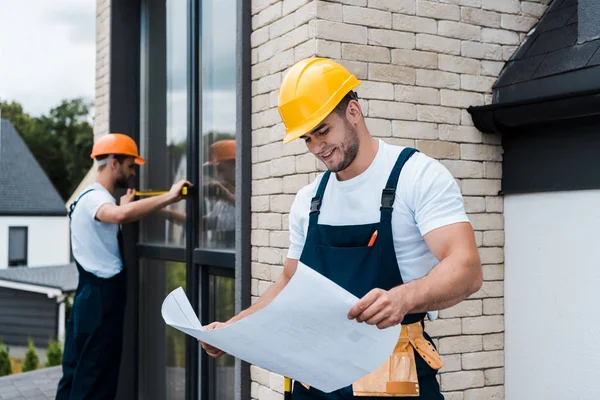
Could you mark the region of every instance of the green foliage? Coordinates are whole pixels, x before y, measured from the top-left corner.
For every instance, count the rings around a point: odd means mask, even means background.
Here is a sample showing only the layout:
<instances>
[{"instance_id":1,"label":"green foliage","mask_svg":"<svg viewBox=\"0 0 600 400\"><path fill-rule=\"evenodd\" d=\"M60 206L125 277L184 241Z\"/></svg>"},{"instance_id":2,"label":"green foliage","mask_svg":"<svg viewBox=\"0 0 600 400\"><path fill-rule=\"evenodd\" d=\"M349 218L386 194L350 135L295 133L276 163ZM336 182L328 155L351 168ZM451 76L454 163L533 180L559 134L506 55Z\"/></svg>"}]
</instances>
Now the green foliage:
<instances>
[{"instance_id":1,"label":"green foliage","mask_svg":"<svg viewBox=\"0 0 600 400\"><path fill-rule=\"evenodd\" d=\"M12 366L8 350L4 343L0 341L0 376L4 376L11 375L12 373Z\"/></svg>"},{"instance_id":2,"label":"green foliage","mask_svg":"<svg viewBox=\"0 0 600 400\"><path fill-rule=\"evenodd\" d=\"M93 144L93 128L87 119L90 113L91 104L79 98L69 100L63 100L60 105L50 110L49 114L33 117L23 111L23 107L17 102L0 102L1 115L3 119L8 119L19 133L65 202L77 187L92 165L92 161L89 157Z\"/></svg>"},{"instance_id":3,"label":"green foliage","mask_svg":"<svg viewBox=\"0 0 600 400\"><path fill-rule=\"evenodd\" d=\"M25 357L24 363L22 368L22 372L33 371L37 369L39 364L39 359L36 352L33 341L30 338L29 342L29 346L27 351Z\"/></svg>"},{"instance_id":4,"label":"green foliage","mask_svg":"<svg viewBox=\"0 0 600 400\"><path fill-rule=\"evenodd\" d=\"M46 354L47 358L46 367L56 366L61 365L62 361L62 356L63 356L61 343L57 341L50 341L48 347Z\"/></svg>"}]
</instances>

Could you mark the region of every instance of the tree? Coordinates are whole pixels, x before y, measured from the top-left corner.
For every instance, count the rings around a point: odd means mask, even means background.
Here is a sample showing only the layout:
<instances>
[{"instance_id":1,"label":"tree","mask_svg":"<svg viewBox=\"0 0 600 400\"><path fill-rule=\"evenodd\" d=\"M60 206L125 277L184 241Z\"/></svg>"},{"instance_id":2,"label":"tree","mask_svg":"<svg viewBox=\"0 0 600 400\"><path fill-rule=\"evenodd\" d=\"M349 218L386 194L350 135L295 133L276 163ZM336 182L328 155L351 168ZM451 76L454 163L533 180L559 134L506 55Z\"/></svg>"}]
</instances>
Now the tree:
<instances>
[{"instance_id":1,"label":"tree","mask_svg":"<svg viewBox=\"0 0 600 400\"><path fill-rule=\"evenodd\" d=\"M93 145L93 129L88 120L90 112L91 104L80 98L68 100L63 100L60 105L50 110L49 114L33 117L23 111L23 107L17 102L6 103L2 102L0 106L2 118L8 119L19 133L41 166L64 200L68 199L93 164L89 156Z\"/></svg>"},{"instance_id":2,"label":"tree","mask_svg":"<svg viewBox=\"0 0 600 400\"><path fill-rule=\"evenodd\" d=\"M30 338L28 349L26 353L24 363L22 368L22 372L33 371L37 369L39 364L39 360L32 340Z\"/></svg>"},{"instance_id":3,"label":"tree","mask_svg":"<svg viewBox=\"0 0 600 400\"><path fill-rule=\"evenodd\" d=\"M12 375L12 366L11 361L9 356L9 352L7 348L4 343L0 340L0 376Z\"/></svg>"},{"instance_id":4,"label":"tree","mask_svg":"<svg viewBox=\"0 0 600 400\"><path fill-rule=\"evenodd\" d=\"M62 355L63 357L62 348L60 342L56 341L50 341L48 347L46 354L47 358L46 367L61 365L62 361Z\"/></svg>"}]
</instances>

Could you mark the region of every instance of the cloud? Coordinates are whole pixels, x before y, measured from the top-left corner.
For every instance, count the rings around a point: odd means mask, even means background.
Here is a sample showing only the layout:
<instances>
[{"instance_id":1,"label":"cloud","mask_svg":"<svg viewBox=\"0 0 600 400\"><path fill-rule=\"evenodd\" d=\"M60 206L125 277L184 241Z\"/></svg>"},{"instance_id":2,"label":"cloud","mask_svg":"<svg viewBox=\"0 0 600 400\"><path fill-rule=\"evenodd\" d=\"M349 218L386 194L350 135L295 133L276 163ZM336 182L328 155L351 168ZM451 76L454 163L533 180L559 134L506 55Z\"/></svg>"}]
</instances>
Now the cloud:
<instances>
[{"instance_id":1,"label":"cloud","mask_svg":"<svg viewBox=\"0 0 600 400\"><path fill-rule=\"evenodd\" d=\"M16 101L22 104L25 111L35 115L46 113L65 99L84 97L91 101L94 97L95 82L95 0L21 0L3 2L0 18L0 96L1 100Z\"/></svg>"}]
</instances>

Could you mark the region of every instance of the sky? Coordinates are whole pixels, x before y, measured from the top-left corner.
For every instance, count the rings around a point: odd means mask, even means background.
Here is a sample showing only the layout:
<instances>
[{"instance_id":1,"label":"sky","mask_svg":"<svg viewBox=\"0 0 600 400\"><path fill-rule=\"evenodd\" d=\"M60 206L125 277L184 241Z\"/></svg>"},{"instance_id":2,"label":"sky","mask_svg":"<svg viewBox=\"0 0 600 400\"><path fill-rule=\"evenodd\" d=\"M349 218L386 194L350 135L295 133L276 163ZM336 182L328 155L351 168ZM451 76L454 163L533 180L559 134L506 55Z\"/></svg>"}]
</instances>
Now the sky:
<instances>
[{"instance_id":1,"label":"sky","mask_svg":"<svg viewBox=\"0 0 600 400\"><path fill-rule=\"evenodd\" d=\"M96 0L0 0L0 99L4 101L16 101L22 104L24 111L33 115L47 114L51 108L59 105L62 100L81 96L93 102L95 87L95 48Z\"/></svg>"}]
</instances>

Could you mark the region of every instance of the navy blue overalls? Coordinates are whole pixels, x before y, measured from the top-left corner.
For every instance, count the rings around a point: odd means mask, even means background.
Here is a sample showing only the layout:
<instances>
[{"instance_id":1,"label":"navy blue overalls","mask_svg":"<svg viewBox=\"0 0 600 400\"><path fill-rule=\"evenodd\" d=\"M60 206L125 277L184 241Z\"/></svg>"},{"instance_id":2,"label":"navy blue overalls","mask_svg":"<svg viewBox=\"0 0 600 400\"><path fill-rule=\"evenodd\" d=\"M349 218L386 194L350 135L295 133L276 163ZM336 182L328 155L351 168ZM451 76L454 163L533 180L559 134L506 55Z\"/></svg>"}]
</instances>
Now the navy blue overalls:
<instances>
[{"instance_id":1,"label":"navy blue overalls","mask_svg":"<svg viewBox=\"0 0 600 400\"><path fill-rule=\"evenodd\" d=\"M330 171L325 171L315 196L311 202L308 231L300 261L325 276L360 299L374 288L389 290L403 283L399 269L393 242L392 225L392 214L397 185L400 173L405 163L417 150L406 147L400 154L392 170L382 194L380 218L379 223L347 226L334 226L317 224L323 197L330 175ZM435 376L436 372L415 351L415 357L421 395L417 398L431 400L443 399ZM351 385L331 393L324 393L314 388L307 389L297 381L294 383L293 400L382 399L378 397L354 397ZM407 315L401 323L406 324L423 321L425 313ZM377 229L378 235L375 243L372 247L367 246L372 235ZM414 399L418 397L395 397L395 399ZM431 341L430 337L425 333L427 340Z\"/></svg>"},{"instance_id":2,"label":"navy blue overalls","mask_svg":"<svg viewBox=\"0 0 600 400\"><path fill-rule=\"evenodd\" d=\"M56 400L113 399L116 394L121 360L122 338L126 297L126 274L124 262L122 271L109 279L100 278L88 272L76 261L79 276L79 280L70 317L67 324L65 346L62 362L63 374L58 386ZM117 237L122 261L123 259L123 240L120 228ZM82 194L71 207L69 216L70 218L77 203L90 189Z\"/></svg>"}]
</instances>

